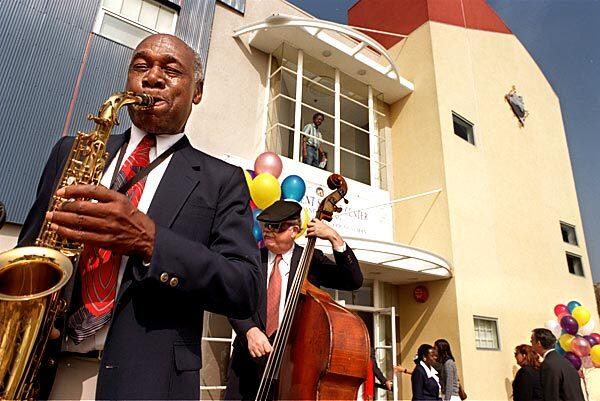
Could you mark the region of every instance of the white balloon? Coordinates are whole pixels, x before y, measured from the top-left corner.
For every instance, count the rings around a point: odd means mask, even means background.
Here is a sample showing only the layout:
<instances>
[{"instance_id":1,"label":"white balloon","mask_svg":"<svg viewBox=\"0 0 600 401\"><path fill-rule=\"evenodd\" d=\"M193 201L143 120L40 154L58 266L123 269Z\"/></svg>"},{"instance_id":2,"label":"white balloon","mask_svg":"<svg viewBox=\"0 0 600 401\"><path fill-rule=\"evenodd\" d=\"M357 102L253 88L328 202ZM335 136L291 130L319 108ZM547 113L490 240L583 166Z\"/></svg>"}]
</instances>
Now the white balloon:
<instances>
[{"instance_id":1,"label":"white balloon","mask_svg":"<svg viewBox=\"0 0 600 401\"><path fill-rule=\"evenodd\" d=\"M594 320L592 319L590 319L588 323L583 326L579 327L579 333L577 334L584 335L589 335L592 333L593 333L595 326Z\"/></svg>"},{"instance_id":2,"label":"white balloon","mask_svg":"<svg viewBox=\"0 0 600 401\"><path fill-rule=\"evenodd\" d=\"M556 338L560 337L561 333L561 327L559 323L554 319L550 320L546 320L545 327L553 333Z\"/></svg>"},{"instance_id":3,"label":"white balloon","mask_svg":"<svg viewBox=\"0 0 600 401\"><path fill-rule=\"evenodd\" d=\"M588 369L593 368L594 366L590 356L588 356L581 358L582 360L582 367Z\"/></svg>"}]
</instances>

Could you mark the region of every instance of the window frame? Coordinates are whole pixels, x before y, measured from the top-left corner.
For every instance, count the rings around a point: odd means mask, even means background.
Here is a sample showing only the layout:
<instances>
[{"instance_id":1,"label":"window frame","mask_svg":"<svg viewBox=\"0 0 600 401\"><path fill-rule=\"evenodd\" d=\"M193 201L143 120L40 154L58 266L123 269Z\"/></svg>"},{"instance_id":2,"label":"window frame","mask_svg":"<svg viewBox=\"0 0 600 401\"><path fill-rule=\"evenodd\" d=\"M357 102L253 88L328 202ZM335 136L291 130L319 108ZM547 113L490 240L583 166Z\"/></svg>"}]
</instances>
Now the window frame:
<instances>
[{"instance_id":1,"label":"window frame","mask_svg":"<svg viewBox=\"0 0 600 401\"><path fill-rule=\"evenodd\" d=\"M474 315L473 318L474 327L475 345L475 349L483 351L502 351L502 346L500 333L499 326L499 322L498 318L489 317L477 315ZM478 346L478 340L477 333L478 333L476 320L492 322L494 324L496 332L496 336L497 348L492 348L482 347Z\"/></svg>"},{"instance_id":2,"label":"window frame","mask_svg":"<svg viewBox=\"0 0 600 401\"><path fill-rule=\"evenodd\" d=\"M100 0L99 9L95 19L92 31L95 34L102 37L120 44L126 47L133 49L130 44L118 38L107 36L100 32L106 15L110 16L144 31L148 32L148 35L156 34L160 32L145 25L141 24L107 8L105 8L103 0ZM164 33L174 34L179 16L178 10L174 7L170 7L158 1L152 0L140 0L143 2L152 3L160 7L169 9L175 12L170 31Z\"/></svg>"},{"instance_id":3,"label":"window frame","mask_svg":"<svg viewBox=\"0 0 600 401\"><path fill-rule=\"evenodd\" d=\"M475 136L475 131L474 124L456 112L452 110L452 124L453 134L458 137L476 147ZM466 139L460 135L456 133L456 131L454 128L455 120L457 120L461 123L467 128L467 137Z\"/></svg>"},{"instance_id":4,"label":"window frame","mask_svg":"<svg viewBox=\"0 0 600 401\"><path fill-rule=\"evenodd\" d=\"M561 236L563 240L564 243L575 246L579 246L576 227L575 225L562 221L560 221ZM566 242L565 239L563 235L563 227L566 227L567 229L571 229L573 234L574 240L574 242L570 242L568 239L568 232L567 234L567 238Z\"/></svg>"},{"instance_id":5,"label":"window frame","mask_svg":"<svg viewBox=\"0 0 600 401\"><path fill-rule=\"evenodd\" d=\"M584 269L583 258L579 255L572 252L565 252L567 263L568 273L574 276L586 278ZM581 274L578 274L574 268L574 272L569 271L569 260L570 256L572 258L576 258L579 262L580 267L581 271Z\"/></svg>"},{"instance_id":6,"label":"window frame","mask_svg":"<svg viewBox=\"0 0 600 401\"><path fill-rule=\"evenodd\" d=\"M311 110L322 113L333 121L333 143L322 138L323 142L333 147L333 172L340 174L341 168L341 152L369 161L369 184L353 178L348 178L365 185L387 190L388 181L387 172L387 148L384 148L384 155L380 154L380 147L388 143L385 130L381 136L382 127L377 126L378 119L386 118L386 114L376 108L374 89L368 84L358 81L368 88L368 101L366 105L341 92L341 71L321 60L316 60L334 70L334 89L324 85L304 74L304 51L284 42L281 46L287 46L297 54L296 71L284 66L283 62L274 63L280 47L270 54L267 73L268 78L266 88L263 131L263 141L267 150L274 150L269 148L269 136L275 127L282 127L279 122L268 121L270 109L278 97L282 96L291 101L291 97L278 93L272 96L271 91L271 78L282 70L286 70L295 78L294 121L294 128L286 126L284 127L293 131L292 148L292 160L301 162L300 151L301 136L307 136L302 131L302 109L306 107ZM323 110L303 102L303 87L305 81L317 85L330 93L334 100L334 114ZM368 135L369 139L368 156L341 146L341 123ZM368 114L368 131L352 123L341 118L341 98L365 108ZM274 64L279 66L273 69Z\"/></svg>"}]
</instances>

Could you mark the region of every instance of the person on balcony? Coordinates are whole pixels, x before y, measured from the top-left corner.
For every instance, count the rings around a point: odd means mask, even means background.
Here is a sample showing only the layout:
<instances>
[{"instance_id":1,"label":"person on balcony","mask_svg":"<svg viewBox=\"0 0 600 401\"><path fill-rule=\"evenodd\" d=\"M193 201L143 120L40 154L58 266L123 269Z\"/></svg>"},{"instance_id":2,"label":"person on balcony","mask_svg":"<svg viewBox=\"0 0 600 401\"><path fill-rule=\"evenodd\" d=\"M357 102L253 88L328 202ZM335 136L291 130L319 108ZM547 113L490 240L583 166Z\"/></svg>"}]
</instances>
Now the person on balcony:
<instances>
[{"instance_id":1,"label":"person on balcony","mask_svg":"<svg viewBox=\"0 0 600 401\"><path fill-rule=\"evenodd\" d=\"M318 112L313 115L313 122L305 125L303 129L303 144L302 149L304 163L315 167L319 167L320 157L323 153L323 150L321 146L322 139L322 135L319 129L319 127L324 120L324 114Z\"/></svg>"}]
</instances>

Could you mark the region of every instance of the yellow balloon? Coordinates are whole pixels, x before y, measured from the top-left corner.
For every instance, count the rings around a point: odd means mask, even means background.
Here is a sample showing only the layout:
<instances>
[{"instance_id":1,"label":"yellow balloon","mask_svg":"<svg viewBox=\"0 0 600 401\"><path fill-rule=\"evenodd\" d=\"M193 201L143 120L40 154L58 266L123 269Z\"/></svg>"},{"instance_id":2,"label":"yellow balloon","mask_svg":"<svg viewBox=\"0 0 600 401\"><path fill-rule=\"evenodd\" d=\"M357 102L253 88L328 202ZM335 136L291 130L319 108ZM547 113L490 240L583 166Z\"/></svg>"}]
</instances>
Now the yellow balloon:
<instances>
[{"instance_id":1,"label":"yellow balloon","mask_svg":"<svg viewBox=\"0 0 600 401\"><path fill-rule=\"evenodd\" d=\"M249 191L252 186L252 178L248 171L244 170L243 169L247 185L248 185Z\"/></svg>"},{"instance_id":2,"label":"yellow balloon","mask_svg":"<svg viewBox=\"0 0 600 401\"><path fill-rule=\"evenodd\" d=\"M579 327L583 326L589 322L591 315L588 309L583 306L577 306L577 307L573 309L572 314L573 318L578 322L579 326Z\"/></svg>"},{"instance_id":3,"label":"yellow balloon","mask_svg":"<svg viewBox=\"0 0 600 401\"><path fill-rule=\"evenodd\" d=\"M597 364L600 364L600 345L594 345L591 349L590 354L592 361Z\"/></svg>"},{"instance_id":4,"label":"yellow balloon","mask_svg":"<svg viewBox=\"0 0 600 401\"><path fill-rule=\"evenodd\" d=\"M575 336L570 334L564 334L560 336L559 341L561 348L566 352L570 352L571 350L571 344Z\"/></svg>"},{"instance_id":5,"label":"yellow balloon","mask_svg":"<svg viewBox=\"0 0 600 401\"><path fill-rule=\"evenodd\" d=\"M308 223L310 221L310 217L308 208L304 207L301 216L302 224L300 232L296 235L296 239L299 238L305 234L307 229Z\"/></svg>"},{"instance_id":6,"label":"yellow balloon","mask_svg":"<svg viewBox=\"0 0 600 401\"><path fill-rule=\"evenodd\" d=\"M271 173L261 173L256 176L252 182L250 189L250 193L253 201L259 209L265 209L271 205L281 197L281 188L278 180Z\"/></svg>"}]
</instances>

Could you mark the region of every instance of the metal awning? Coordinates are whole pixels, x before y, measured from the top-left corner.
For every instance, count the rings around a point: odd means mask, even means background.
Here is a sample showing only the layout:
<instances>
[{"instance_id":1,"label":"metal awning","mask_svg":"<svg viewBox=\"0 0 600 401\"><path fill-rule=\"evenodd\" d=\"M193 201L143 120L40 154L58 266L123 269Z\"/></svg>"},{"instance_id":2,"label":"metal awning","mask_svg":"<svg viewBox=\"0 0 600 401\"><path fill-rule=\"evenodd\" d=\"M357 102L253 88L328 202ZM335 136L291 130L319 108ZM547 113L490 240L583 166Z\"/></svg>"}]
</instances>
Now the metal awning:
<instances>
[{"instance_id":1,"label":"metal awning","mask_svg":"<svg viewBox=\"0 0 600 401\"><path fill-rule=\"evenodd\" d=\"M344 239L354 252L362 267L366 278L373 278L395 284L403 284L437 280L452 278L453 274L449 262L439 255L420 249L398 243L372 240L362 238L344 237ZM331 245L326 241L318 240L316 247L326 254L332 255ZM307 241L304 236L297 242L302 245Z\"/></svg>"},{"instance_id":2,"label":"metal awning","mask_svg":"<svg viewBox=\"0 0 600 401\"><path fill-rule=\"evenodd\" d=\"M313 57L327 64L340 70L354 78L371 86L384 94L385 102L391 104L411 93L414 89L414 85L400 75L397 67L385 48L372 38L356 30L344 25L322 20L297 17L281 14L275 14L262 21L240 28L234 32L233 36L238 37L245 34L250 34L248 44L266 53L272 53L284 42L302 50Z\"/></svg>"}]
</instances>

